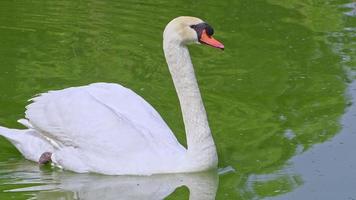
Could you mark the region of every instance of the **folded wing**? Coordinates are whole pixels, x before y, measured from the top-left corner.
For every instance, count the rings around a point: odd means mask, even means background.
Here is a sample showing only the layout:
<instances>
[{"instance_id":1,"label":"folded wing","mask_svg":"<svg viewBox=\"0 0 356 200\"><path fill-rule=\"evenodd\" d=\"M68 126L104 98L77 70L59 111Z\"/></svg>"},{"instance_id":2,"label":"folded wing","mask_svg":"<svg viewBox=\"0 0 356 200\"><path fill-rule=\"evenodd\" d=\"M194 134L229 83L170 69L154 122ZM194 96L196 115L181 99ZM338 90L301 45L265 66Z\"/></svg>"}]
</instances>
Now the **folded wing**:
<instances>
[{"instance_id":1,"label":"folded wing","mask_svg":"<svg viewBox=\"0 0 356 200\"><path fill-rule=\"evenodd\" d=\"M172 132L157 112L147 102L134 92L118 84L100 83L96 83L86 86L69 88L62 90L48 92L32 99L33 103L27 106L26 117L34 128L43 135L55 143L59 149L68 147L73 148L86 155L115 159L120 163L139 163L147 159L152 161L153 157L158 159L167 155L176 156L185 152L185 148L180 145Z\"/></svg>"}]
</instances>

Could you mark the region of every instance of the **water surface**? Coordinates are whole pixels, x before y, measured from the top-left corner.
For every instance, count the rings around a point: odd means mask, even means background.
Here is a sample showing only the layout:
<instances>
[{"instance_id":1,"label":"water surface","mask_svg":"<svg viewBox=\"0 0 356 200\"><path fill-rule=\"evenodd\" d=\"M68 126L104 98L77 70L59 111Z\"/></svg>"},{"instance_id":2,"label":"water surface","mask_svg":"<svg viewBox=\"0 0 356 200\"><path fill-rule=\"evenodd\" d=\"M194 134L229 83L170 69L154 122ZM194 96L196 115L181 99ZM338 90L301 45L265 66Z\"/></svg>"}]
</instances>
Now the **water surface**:
<instances>
[{"instance_id":1,"label":"water surface","mask_svg":"<svg viewBox=\"0 0 356 200\"><path fill-rule=\"evenodd\" d=\"M141 0L127 1L98 0L78 1L60 0L44 1L9 0L0 2L0 125L21 128L16 122L23 114L27 99L40 92L102 81L119 83L132 89L143 97L157 109L181 142L185 144L184 128L177 97L162 53L162 30L172 18L182 15L192 15L204 19L215 28L215 37L223 42L226 48L224 52L202 46L191 46L190 50L218 151L220 168L231 167L237 171L219 175L213 174L180 175L145 177L110 177L90 174L80 175L48 167L40 168L34 163L27 161L4 139L0 137L0 199L89 199L100 196L104 199L190 199L203 199L352 199L356 199L355 184L356 177L354 160L356 128L353 124L356 113L354 106L355 86L349 86L355 77L355 4L350 0L292 0L284 1L270 0L250 1L246 0L224 1L183 1Z\"/></svg>"}]
</instances>

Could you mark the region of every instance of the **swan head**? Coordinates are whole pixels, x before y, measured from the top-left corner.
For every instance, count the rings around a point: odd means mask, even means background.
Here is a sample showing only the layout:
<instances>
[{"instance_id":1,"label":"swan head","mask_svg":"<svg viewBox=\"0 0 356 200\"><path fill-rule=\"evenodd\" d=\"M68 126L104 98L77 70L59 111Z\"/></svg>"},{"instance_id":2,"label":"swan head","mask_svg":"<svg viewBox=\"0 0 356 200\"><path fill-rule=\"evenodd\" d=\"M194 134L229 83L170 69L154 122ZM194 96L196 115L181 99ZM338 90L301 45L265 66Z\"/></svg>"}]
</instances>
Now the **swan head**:
<instances>
[{"instance_id":1,"label":"swan head","mask_svg":"<svg viewBox=\"0 0 356 200\"><path fill-rule=\"evenodd\" d=\"M204 44L215 48L224 49L224 45L220 42L212 37L214 30L209 24L198 18L194 17L185 16L181 16L174 19L168 23L165 29L163 34L164 40L168 40L172 42L176 42L182 45L186 45L195 43L200 44Z\"/></svg>"}]
</instances>

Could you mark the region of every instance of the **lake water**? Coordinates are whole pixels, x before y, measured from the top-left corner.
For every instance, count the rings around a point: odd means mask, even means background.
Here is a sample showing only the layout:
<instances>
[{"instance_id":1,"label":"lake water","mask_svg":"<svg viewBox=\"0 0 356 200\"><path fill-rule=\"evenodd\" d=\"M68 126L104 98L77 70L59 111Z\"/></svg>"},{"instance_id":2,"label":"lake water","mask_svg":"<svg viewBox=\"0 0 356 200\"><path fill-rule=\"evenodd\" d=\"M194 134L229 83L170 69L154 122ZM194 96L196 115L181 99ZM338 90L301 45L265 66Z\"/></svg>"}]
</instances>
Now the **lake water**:
<instances>
[{"instance_id":1,"label":"lake water","mask_svg":"<svg viewBox=\"0 0 356 200\"><path fill-rule=\"evenodd\" d=\"M225 52L199 45L191 46L190 50L219 155L219 174L213 173L158 175L149 177L105 176L93 174L76 174L47 166L39 168L37 164L26 160L4 138L0 138L0 199L186 199L255 200L260 199L277 200L320 199L356 200L356 91L355 73L356 65L356 3L351 0L261 0L257 1L243 0L210 1L95 0L81 1L59 0L9 0L0 2L0 125L21 128L15 121L22 117L28 99L41 92L102 81L119 83L136 91L156 108L174 132L181 143L186 144L183 124L177 97L162 53L162 32L166 24L176 16L185 15L197 16L209 22L215 28L215 37L225 43Z\"/></svg>"}]
</instances>

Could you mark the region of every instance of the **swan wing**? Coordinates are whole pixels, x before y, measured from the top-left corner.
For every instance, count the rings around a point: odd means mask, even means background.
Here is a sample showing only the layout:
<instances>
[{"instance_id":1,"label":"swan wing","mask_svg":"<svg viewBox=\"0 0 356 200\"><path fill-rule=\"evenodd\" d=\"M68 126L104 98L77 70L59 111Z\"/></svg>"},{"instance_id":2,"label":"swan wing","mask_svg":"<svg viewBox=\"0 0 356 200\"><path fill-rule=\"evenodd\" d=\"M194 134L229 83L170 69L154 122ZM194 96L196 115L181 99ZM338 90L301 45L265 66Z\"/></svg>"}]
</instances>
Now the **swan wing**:
<instances>
[{"instance_id":1,"label":"swan wing","mask_svg":"<svg viewBox=\"0 0 356 200\"><path fill-rule=\"evenodd\" d=\"M63 90L53 91L46 93L32 99L33 103L29 104L26 111L26 117L34 128L43 135L56 143L59 149L72 149L72 152L67 153L68 158L75 156L75 152L79 153L81 158L92 160L98 158L104 158L109 159L118 165L138 164L161 159L165 157L176 157L185 151L184 147L180 145L172 132L157 112L142 98L132 91L118 84L104 83L96 83L85 86L68 88ZM65 162L65 155L60 159Z\"/></svg>"}]
</instances>

